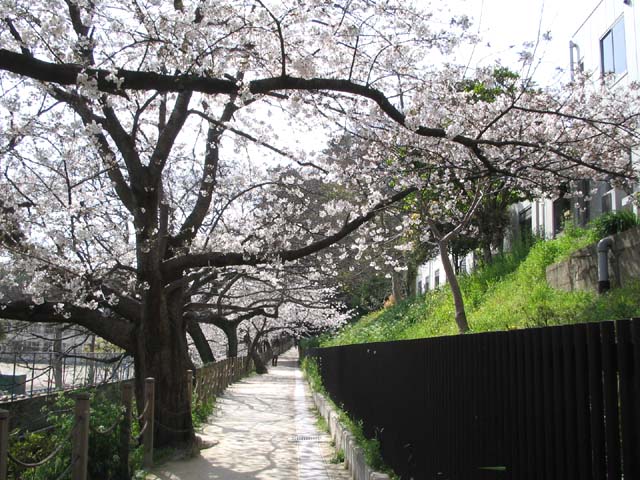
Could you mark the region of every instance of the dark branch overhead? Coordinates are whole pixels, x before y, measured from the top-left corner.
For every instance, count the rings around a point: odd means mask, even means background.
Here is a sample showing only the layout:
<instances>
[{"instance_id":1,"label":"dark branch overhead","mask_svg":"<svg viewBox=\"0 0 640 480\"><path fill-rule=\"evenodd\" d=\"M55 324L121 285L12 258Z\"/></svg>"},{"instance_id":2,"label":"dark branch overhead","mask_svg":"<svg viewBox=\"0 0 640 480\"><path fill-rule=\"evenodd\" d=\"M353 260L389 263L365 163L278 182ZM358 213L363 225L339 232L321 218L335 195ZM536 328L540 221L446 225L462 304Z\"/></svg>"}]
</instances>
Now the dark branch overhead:
<instances>
[{"instance_id":1,"label":"dark branch overhead","mask_svg":"<svg viewBox=\"0 0 640 480\"><path fill-rule=\"evenodd\" d=\"M162 270L169 279L180 275L185 269L207 267L225 267L237 265L259 265L268 263L276 259L284 261L294 261L323 250L338 242L370 220L382 210L415 192L417 188L410 188L397 193L379 203L367 213L347 223L336 233L298 249L285 250L264 254L254 254L248 255L241 252L232 252L226 253L216 252L187 255L170 259L164 262Z\"/></svg>"},{"instance_id":2,"label":"dark branch overhead","mask_svg":"<svg viewBox=\"0 0 640 480\"><path fill-rule=\"evenodd\" d=\"M186 90L208 94L237 94L241 87L233 80L211 78L203 76L176 74L175 75L120 69L113 71L103 69L87 68L77 64L59 64L48 62L23 54L0 48L0 69L23 75L36 80L64 85L75 85L79 74L83 73L97 79L97 86L100 91L119 94L127 90L154 90L160 92L180 92ZM403 125L405 121L405 115L398 110L380 90L345 79L315 78L309 79L287 76L276 77L254 80L249 83L249 91L254 94L268 94L281 90L332 91L356 95L373 100L391 119ZM421 127L419 134L441 138L446 136L444 129ZM114 74L122 81L120 86L107 78Z\"/></svg>"},{"instance_id":3,"label":"dark branch overhead","mask_svg":"<svg viewBox=\"0 0 640 480\"><path fill-rule=\"evenodd\" d=\"M230 94L238 92L238 87L233 81L189 75L174 75L118 69L113 71L103 69L87 68L77 64L58 64L44 61L5 49L0 49L0 69L28 77L36 80L64 85L73 85L77 84L78 75L82 73L97 79L97 86L100 91L111 93L122 93L126 90L154 90L162 92L178 92L187 90L213 94ZM114 81L106 79L113 74L123 81L119 88Z\"/></svg>"},{"instance_id":4,"label":"dark branch overhead","mask_svg":"<svg viewBox=\"0 0 640 480\"><path fill-rule=\"evenodd\" d=\"M133 338L134 324L121 317L113 315L107 315L100 311L80 307L70 304L64 304L64 309L59 309L59 302L46 302L37 304L26 298L21 300L15 300L0 304L2 308L2 318L29 322L56 323L72 323L86 328L112 343L129 352L134 351L134 342Z\"/></svg>"}]
</instances>

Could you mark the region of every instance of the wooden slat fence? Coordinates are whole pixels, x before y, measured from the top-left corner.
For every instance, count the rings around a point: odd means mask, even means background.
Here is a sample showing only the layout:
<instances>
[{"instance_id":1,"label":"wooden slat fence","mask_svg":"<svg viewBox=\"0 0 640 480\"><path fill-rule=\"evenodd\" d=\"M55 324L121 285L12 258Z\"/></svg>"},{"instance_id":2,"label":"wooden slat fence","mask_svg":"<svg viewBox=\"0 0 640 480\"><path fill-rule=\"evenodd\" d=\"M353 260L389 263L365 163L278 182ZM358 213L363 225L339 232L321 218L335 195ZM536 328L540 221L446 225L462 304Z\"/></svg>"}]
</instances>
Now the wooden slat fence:
<instances>
[{"instance_id":1,"label":"wooden slat fence","mask_svg":"<svg viewBox=\"0 0 640 480\"><path fill-rule=\"evenodd\" d=\"M530 480L587 480L640 479L640 319L404 341L344 346L311 350L310 354L318 360L325 387L333 400L363 422L366 433L379 438L384 459L404 479L492 480L497 479Z\"/></svg>"}]
</instances>

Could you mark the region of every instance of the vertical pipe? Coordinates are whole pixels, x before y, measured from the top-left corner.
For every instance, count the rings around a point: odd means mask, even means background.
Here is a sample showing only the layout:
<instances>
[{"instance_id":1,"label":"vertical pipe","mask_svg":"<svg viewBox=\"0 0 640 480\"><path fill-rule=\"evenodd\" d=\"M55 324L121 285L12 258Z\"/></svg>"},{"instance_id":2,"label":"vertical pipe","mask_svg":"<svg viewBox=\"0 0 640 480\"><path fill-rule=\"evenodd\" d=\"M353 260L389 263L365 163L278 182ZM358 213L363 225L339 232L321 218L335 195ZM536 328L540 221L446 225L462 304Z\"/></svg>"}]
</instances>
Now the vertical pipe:
<instances>
[{"instance_id":1,"label":"vertical pipe","mask_svg":"<svg viewBox=\"0 0 640 480\"><path fill-rule=\"evenodd\" d=\"M73 436L72 453L72 480L86 480L88 467L88 451L89 433L90 397L88 393L83 392L76 395L75 404L75 431Z\"/></svg>"},{"instance_id":2,"label":"vertical pipe","mask_svg":"<svg viewBox=\"0 0 640 480\"><path fill-rule=\"evenodd\" d=\"M613 247L613 237L609 236L599 241L597 245L598 267L598 293L604 293L610 289L610 280L608 268L608 251Z\"/></svg>"}]
</instances>

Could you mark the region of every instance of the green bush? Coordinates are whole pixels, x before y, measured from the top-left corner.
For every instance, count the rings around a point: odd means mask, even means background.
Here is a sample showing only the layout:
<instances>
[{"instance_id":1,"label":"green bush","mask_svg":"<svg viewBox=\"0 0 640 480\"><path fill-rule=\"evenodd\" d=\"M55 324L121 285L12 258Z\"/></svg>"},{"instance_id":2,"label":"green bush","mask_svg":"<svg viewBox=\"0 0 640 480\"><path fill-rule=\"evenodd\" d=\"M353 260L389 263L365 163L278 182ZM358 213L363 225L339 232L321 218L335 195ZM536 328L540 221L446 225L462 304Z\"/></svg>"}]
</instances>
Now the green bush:
<instances>
[{"instance_id":1,"label":"green bush","mask_svg":"<svg viewBox=\"0 0 640 480\"><path fill-rule=\"evenodd\" d=\"M619 233L639 225L640 223L637 217L632 211L624 210L621 211L609 212L602 215L590 222L590 225L598 238L601 238Z\"/></svg>"},{"instance_id":2,"label":"green bush","mask_svg":"<svg viewBox=\"0 0 640 480\"><path fill-rule=\"evenodd\" d=\"M198 395L197 390L192 397L192 406L191 410L192 414L192 422L196 430L206 424L208 419L215 409L216 401L216 397L207 397L203 395Z\"/></svg>"},{"instance_id":3,"label":"green bush","mask_svg":"<svg viewBox=\"0 0 640 480\"><path fill-rule=\"evenodd\" d=\"M72 454L70 436L74 423L73 409L75 400L61 393L52 407L44 411L51 428L44 432L26 432L21 435L16 431L13 436L16 440L10 442L10 451L15 458L27 463L34 463L43 459L61 445L61 450L52 460L37 468L24 470L10 461L9 478L32 480L71 479L70 473L61 476L68 468ZM94 480L116 478L120 459L118 451L119 446L120 424L110 433L99 433L106 430L122 417L123 408L120 403L93 391L90 397L91 409L89 447L88 478ZM135 441L131 440L130 463L134 471L141 468L142 448L133 445ZM132 424L132 437L138 436L139 430L135 420Z\"/></svg>"}]
</instances>

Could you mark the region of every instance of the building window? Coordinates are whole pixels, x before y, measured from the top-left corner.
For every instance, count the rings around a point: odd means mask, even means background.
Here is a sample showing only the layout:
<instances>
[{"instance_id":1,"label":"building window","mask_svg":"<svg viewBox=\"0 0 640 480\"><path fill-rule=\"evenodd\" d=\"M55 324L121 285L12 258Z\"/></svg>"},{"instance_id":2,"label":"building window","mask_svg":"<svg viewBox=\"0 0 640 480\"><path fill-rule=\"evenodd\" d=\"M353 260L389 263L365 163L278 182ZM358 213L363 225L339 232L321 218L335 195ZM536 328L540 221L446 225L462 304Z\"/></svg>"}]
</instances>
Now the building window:
<instances>
[{"instance_id":1,"label":"building window","mask_svg":"<svg viewBox=\"0 0 640 480\"><path fill-rule=\"evenodd\" d=\"M436 269L434 275L434 288L436 288L439 286L440 282L440 274L439 269Z\"/></svg>"},{"instance_id":2,"label":"building window","mask_svg":"<svg viewBox=\"0 0 640 480\"><path fill-rule=\"evenodd\" d=\"M569 199L563 197L558 199L553 202L553 222L554 236L558 234L564 230L565 223L570 215L571 208Z\"/></svg>"},{"instance_id":3,"label":"building window","mask_svg":"<svg viewBox=\"0 0 640 480\"><path fill-rule=\"evenodd\" d=\"M422 282L421 280L418 280L417 289L419 294L420 293L424 293Z\"/></svg>"},{"instance_id":4,"label":"building window","mask_svg":"<svg viewBox=\"0 0 640 480\"><path fill-rule=\"evenodd\" d=\"M620 74L627 71L625 36L624 18L622 16L604 36L600 41L601 63L601 71L603 75L611 73Z\"/></svg>"},{"instance_id":5,"label":"building window","mask_svg":"<svg viewBox=\"0 0 640 480\"><path fill-rule=\"evenodd\" d=\"M518 218L519 230L520 239L526 242L530 240L533 236L532 219L532 210L530 205L521 210L518 214Z\"/></svg>"},{"instance_id":6,"label":"building window","mask_svg":"<svg viewBox=\"0 0 640 480\"><path fill-rule=\"evenodd\" d=\"M608 193L602 196L601 199L601 209L602 213L608 213L612 211L613 210L612 199L612 194L613 193L609 192Z\"/></svg>"}]
</instances>

